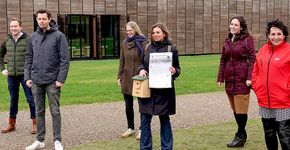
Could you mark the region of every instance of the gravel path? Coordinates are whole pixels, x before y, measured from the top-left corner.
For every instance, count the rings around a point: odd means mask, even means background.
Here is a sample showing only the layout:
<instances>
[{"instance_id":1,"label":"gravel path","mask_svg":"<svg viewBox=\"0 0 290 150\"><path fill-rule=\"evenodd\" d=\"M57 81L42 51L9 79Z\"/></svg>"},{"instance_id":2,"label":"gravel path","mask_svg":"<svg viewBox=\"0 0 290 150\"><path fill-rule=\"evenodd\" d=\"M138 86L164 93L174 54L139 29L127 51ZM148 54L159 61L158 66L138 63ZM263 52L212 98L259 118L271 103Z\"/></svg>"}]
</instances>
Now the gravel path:
<instances>
[{"instance_id":1,"label":"gravel path","mask_svg":"<svg viewBox=\"0 0 290 150\"><path fill-rule=\"evenodd\" d=\"M124 102L116 102L112 103L96 104L83 105L65 106L61 107L62 119L62 130L63 144L66 149L80 144L91 143L100 140L107 140L119 138L119 135L126 130L126 121L124 107ZM173 129L185 128L192 127L196 125L208 124L232 120L233 118L227 98L224 92L212 92L214 93L209 93L185 95L177 97L177 114L170 117ZM20 150L24 148L35 140L35 135L29 134L31 126L31 122L29 118L29 111L19 111L16 127L16 131L8 134L0 134L0 150ZM48 109L47 108L46 125L47 130L45 143L47 147L43 150L53 149L53 143L51 123L51 117ZM251 96L249 114L249 118L258 118L258 110L257 101L255 96L252 92ZM0 112L0 128L6 127L7 123L8 112ZM153 117L152 124L153 131L159 130L159 122L158 117ZM139 118L137 101L135 101L135 122L137 128L140 122Z\"/></svg>"}]
</instances>

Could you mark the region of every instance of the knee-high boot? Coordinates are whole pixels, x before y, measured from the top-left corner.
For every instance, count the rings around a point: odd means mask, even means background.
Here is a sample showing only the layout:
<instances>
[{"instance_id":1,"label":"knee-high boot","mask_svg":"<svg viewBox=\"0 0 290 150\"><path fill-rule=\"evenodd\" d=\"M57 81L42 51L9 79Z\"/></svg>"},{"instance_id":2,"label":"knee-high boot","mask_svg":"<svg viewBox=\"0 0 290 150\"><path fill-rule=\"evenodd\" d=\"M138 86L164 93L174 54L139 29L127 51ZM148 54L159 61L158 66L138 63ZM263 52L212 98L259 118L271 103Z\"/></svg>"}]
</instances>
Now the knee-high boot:
<instances>
[{"instance_id":1,"label":"knee-high boot","mask_svg":"<svg viewBox=\"0 0 290 150\"><path fill-rule=\"evenodd\" d=\"M290 150L290 120L285 120L283 121L279 121L278 124L278 135L279 139L282 149L283 150Z\"/></svg>"},{"instance_id":2,"label":"knee-high boot","mask_svg":"<svg viewBox=\"0 0 290 150\"><path fill-rule=\"evenodd\" d=\"M277 130L277 123L274 118L268 119L262 118L263 127L264 129L265 139L266 145L268 150L278 150L278 142L276 134Z\"/></svg>"},{"instance_id":3,"label":"knee-high boot","mask_svg":"<svg viewBox=\"0 0 290 150\"><path fill-rule=\"evenodd\" d=\"M237 123L238 127L238 129L237 133L236 133L234 138L231 143L227 144L228 147L243 147L245 142L246 142L247 138L247 134L245 128L247 121L247 114L238 114L234 113L235 119Z\"/></svg>"}]
</instances>

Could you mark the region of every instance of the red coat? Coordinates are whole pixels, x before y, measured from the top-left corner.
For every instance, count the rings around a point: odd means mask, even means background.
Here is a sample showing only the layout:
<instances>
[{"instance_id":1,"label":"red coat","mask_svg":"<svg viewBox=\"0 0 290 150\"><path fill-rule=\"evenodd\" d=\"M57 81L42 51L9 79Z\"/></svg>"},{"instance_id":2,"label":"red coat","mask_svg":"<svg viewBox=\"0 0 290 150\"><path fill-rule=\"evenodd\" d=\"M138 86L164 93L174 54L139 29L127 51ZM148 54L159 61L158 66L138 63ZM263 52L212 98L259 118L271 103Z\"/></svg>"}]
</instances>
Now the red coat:
<instances>
[{"instance_id":1,"label":"red coat","mask_svg":"<svg viewBox=\"0 0 290 150\"><path fill-rule=\"evenodd\" d=\"M221 55L218 75L217 80L217 82L225 82L226 93L230 95L242 94L246 94L250 93L250 89L246 84L246 80L251 80L252 71L255 60L255 56L256 54L254 48L254 41L252 37L250 36L243 35L239 37L238 37L232 42L230 38L227 38L224 43L223 48ZM247 49L246 47L247 44Z\"/></svg>"},{"instance_id":2,"label":"red coat","mask_svg":"<svg viewBox=\"0 0 290 150\"><path fill-rule=\"evenodd\" d=\"M284 42L277 46L272 46L269 42L261 48L258 54L252 75L252 80L253 88L256 94L258 101L259 106L267 108L290 108L290 43Z\"/></svg>"}]
</instances>

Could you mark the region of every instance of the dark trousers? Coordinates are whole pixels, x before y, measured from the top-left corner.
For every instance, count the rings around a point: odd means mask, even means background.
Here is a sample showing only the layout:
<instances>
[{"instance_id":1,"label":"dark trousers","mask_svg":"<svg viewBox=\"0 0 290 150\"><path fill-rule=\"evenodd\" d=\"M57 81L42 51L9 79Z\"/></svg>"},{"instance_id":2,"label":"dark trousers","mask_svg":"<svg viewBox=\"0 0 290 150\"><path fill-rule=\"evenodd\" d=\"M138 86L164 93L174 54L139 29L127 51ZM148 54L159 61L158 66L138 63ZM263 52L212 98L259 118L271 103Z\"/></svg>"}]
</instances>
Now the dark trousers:
<instances>
[{"instance_id":1,"label":"dark trousers","mask_svg":"<svg viewBox=\"0 0 290 150\"><path fill-rule=\"evenodd\" d=\"M124 94L123 96L125 101L125 105L126 115L127 120L128 128L132 128L130 129L134 130L134 115L133 100L133 96L131 95Z\"/></svg>"},{"instance_id":2,"label":"dark trousers","mask_svg":"<svg viewBox=\"0 0 290 150\"><path fill-rule=\"evenodd\" d=\"M264 130L266 146L267 146L268 150L278 150L278 146L277 133L278 135L282 150L290 150L290 120L276 121L275 118L266 119L268 118L262 118L262 121Z\"/></svg>"},{"instance_id":3,"label":"dark trousers","mask_svg":"<svg viewBox=\"0 0 290 150\"><path fill-rule=\"evenodd\" d=\"M171 126L170 119L169 115L159 115L160 125L160 132L161 146L161 150L172 150L173 148L173 137L172 130ZM140 150L152 150L152 140L151 125L151 121L153 116L148 114L141 113L141 131L140 146Z\"/></svg>"},{"instance_id":4,"label":"dark trousers","mask_svg":"<svg viewBox=\"0 0 290 150\"><path fill-rule=\"evenodd\" d=\"M8 79L8 87L10 95L10 118L16 118L18 111L19 93L19 88L21 83L23 90L26 97L26 100L29 105L30 111L30 118L32 119L36 117L35 110L35 105L31 90L26 84L24 80L24 76L8 76L7 81Z\"/></svg>"}]
</instances>

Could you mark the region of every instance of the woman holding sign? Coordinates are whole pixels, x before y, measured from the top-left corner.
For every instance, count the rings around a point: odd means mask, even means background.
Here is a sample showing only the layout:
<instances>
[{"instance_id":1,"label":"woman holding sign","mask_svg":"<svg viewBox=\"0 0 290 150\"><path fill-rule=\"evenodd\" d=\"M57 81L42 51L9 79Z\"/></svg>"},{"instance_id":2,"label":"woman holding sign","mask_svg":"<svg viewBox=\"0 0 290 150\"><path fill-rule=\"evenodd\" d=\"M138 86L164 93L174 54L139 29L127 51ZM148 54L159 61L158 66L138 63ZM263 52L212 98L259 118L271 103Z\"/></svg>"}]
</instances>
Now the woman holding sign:
<instances>
[{"instance_id":1,"label":"woman holding sign","mask_svg":"<svg viewBox=\"0 0 290 150\"><path fill-rule=\"evenodd\" d=\"M173 149L173 138L171 126L170 119L169 115L172 115L176 113L176 99L174 85L174 81L180 74L180 69L178 56L178 52L175 46L173 46L169 38L169 32L167 28L163 23L157 23L151 27L151 42L149 46L145 49L145 53L142 57L141 62L139 76L145 76L149 75L149 86L151 89L151 95L149 99L139 99L139 110L141 114L141 131L140 148L141 150L148 149L152 149L152 141L151 126L151 122L153 115L158 115L160 121L161 149ZM163 81L158 83L150 83L150 80L157 81L159 77L160 81ZM150 70L158 70L159 68L159 72L155 72L151 73ZM170 83L170 87L166 85L167 79ZM172 65L168 66L168 61ZM168 78L168 73L170 77Z\"/></svg>"}]
</instances>

